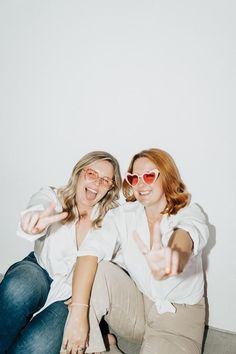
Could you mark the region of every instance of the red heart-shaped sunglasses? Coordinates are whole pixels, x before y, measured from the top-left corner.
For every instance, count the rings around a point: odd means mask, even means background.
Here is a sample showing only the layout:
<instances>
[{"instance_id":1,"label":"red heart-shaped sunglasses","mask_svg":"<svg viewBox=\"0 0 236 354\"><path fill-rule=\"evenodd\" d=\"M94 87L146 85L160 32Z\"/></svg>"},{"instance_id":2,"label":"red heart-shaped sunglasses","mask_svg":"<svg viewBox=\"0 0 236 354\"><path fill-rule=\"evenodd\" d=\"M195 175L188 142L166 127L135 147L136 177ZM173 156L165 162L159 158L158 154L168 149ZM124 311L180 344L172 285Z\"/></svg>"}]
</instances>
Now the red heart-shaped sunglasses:
<instances>
[{"instance_id":1,"label":"red heart-shaped sunglasses","mask_svg":"<svg viewBox=\"0 0 236 354\"><path fill-rule=\"evenodd\" d=\"M158 178L160 174L160 171L156 169L153 169L152 171L146 172L141 175L129 173L129 172L127 173L125 178L128 184L133 187L139 184L140 178L144 184L149 185L153 184Z\"/></svg>"}]
</instances>

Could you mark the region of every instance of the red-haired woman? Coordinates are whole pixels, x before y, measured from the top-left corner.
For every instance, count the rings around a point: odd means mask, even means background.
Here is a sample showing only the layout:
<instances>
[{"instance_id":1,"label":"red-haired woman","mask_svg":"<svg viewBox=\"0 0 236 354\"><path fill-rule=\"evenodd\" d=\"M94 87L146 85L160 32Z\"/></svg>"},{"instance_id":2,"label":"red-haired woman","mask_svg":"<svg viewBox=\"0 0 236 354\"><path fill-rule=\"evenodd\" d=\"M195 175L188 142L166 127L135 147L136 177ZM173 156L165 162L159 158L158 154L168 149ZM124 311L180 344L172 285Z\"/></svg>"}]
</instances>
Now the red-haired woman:
<instances>
[{"instance_id":1,"label":"red-haired woman","mask_svg":"<svg viewBox=\"0 0 236 354\"><path fill-rule=\"evenodd\" d=\"M132 159L123 184L123 191L127 201L124 205L109 212L105 218L102 229L91 232L81 247L74 274L72 298L68 323L65 330L63 343L66 353L84 352L87 344L87 318L88 312L90 325L89 342L86 353L105 351L98 327L99 320L104 316L110 327L120 336L132 341L142 342L141 353L176 354L199 354L201 350L205 316L204 284L201 253L208 240L208 229L204 215L198 206L189 202L189 195L172 158L167 152L155 148L137 153ZM109 262L116 255L116 264ZM113 347L110 352L118 352L117 348ZM78 320L80 327L75 325Z\"/></svg>"}]
</instances>

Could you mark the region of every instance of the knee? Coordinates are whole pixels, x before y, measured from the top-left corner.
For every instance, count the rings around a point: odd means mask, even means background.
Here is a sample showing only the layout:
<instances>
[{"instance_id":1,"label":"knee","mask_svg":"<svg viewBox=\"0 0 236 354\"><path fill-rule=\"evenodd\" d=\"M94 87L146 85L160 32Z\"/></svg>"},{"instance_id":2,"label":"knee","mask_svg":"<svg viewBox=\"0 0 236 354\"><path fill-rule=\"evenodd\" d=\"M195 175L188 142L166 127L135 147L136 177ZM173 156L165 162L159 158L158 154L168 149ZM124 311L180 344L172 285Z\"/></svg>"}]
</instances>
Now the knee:
<instances>
[{"instance_id":1,"label":"knee","mask_svg":"<svg viewBox=\"0 0 236 354\"><path fill-rule=\"evenodd\" d=\"M103 288L104 290L111 283L113 278L112 273L113 273L112 269L115 265L112 263L108 261L100 261L98 265L97 270L94 281L93 288L93 292L96 290Z\"/></svg>"},{"instance_id":2,"label":"knee","mask_svg":"<svg viewBox=\"0 0 236 354\"><path fill-rule=\"evenodd\" d=\"M102 274L107 272L107 271L110 267L110 266L112 263L108 261L102 261L98 263L97 274L102 273Z\"/></svg>"},{"instance_id":3,"label":"knee","mask_svg":"<svg viewBox=\"0 0 236 354\"><path fill-rule=\"evenodd\" d=\"M36 265L25 265L23 264L18 267L14 268L7 273L4 279L1 284L1 300L5 302L5 301L11 303L11 306L17 306L23 303L27 303L27 301L33 297L36 292L41 294L41 290L42 282L40 285L39 276L40 272Z\"/></svg>"},{"instance_id":4,"label":"knee","mask_svg":"<svg viewBox=\"0 0 236 354\"><path fill-rule=\"evenodd\" d=\"M98 265L96 277L104 277L109 278L109 276L113 274L118 267L118 266L113 263L110 261L100 261Z\"/></svg>"},{"instance_id":5,"label":"knee","mask_svg":"<svg viewBox=\"0 0 236 354\"><path fill-rule=\"evenodd\" d=\"M4 301L4 303L10 303L12 307L13 306L25 301L26 291L25 292L26 284L20 279L22 278L15 277L17 278L10 276L12 277L6 277L2 283L1 286L1 301Z\"/></svg>"},{"instance_id":6,"label":"knee","mask_svg":"<svg viewBox=\"0 0 236 354\"><path fill-rule=\"evenodd\" d=\"M110 265L111 263L107 261L101 261L98 265L98 266L97 270L92 289L90 301L93 306L94 309L100 313L101 311L102 315L104 315L106 311L104 310L103 305L109 303L108 299L109 297L110 280L108 275L110 270Z\"/></svg>"},{"instance_id":7,"label":"knee","mask_svg":"<svg viewBox=\"0 0 236 354\"><path fill-rule=\"evenodd\" d=\"M103 271L109 268L109 267L112 263L108 261L102 261L98 263L98 267L97 272L105 272Z\"/></svg>"}]
</instances>

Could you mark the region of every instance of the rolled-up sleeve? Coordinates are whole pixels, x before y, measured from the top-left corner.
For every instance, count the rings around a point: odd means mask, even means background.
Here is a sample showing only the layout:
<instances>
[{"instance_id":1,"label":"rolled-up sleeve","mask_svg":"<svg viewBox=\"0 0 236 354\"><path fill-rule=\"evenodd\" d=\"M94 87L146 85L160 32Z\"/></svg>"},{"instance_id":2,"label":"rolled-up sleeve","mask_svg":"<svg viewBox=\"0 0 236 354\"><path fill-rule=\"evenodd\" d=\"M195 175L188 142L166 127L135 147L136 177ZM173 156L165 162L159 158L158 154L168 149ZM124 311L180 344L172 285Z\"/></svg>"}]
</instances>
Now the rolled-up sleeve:
<instances>
[{"instance_id":1,"label":"rolled-up sleeve","mask_svg":"<svg viewBox=\"0 0 236 354\"><path fill-rule=\"evenodd\" d=\"M207 224L207 220L205 214L203 213L198 205L194 203L188 206L187 206L179 211L176 215L172 215L168 217L167 228L163 231L162 238L162 242L165 247L168 245L169 240L175 229L182 229L188 232L193 242L193 254L196 255L204 248L207 243L209 236L209 229Z\"/></svg>"},{"instance_id":2,"label":"rolled-up sleeve","mask_svg":"<svg viewBox=\"0 0 236 354\"><path fill-rule=\"evenodd\" d=\"M113 212L108 212L103 221L102 228L95 230L90 230L86 237L82 243L77 253L77 257L84 256L96 256L98 259L98 263L102 260L106 260L108 261L112 260L113 256L120 246L119 239L119 233L117 229Z\"/></svg>"},{"instance_id":3,"label":"rolled-up sleeve","mask_svg":"<svg viewBox=\"0 0 236 354\"><path fill-rule=\"evenodd\" d=\"M209 236L209 229L206 221L206 217L197 204L191 204L191 205L183 209L174 217L173 228L177 228L182 229L188 232L193 242L193 252L196 256L205 246L208 240Z\"/></svg>"}]
</instances>

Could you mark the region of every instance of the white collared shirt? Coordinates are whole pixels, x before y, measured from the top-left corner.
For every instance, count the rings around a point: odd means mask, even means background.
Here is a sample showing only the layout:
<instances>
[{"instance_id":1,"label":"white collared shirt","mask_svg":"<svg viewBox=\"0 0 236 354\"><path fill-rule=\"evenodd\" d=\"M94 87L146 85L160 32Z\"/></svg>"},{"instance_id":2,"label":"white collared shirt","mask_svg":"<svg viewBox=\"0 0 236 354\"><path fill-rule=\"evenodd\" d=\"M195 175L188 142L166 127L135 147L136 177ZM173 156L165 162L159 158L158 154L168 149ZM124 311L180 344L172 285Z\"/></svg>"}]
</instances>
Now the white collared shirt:
<instances>
[{"instance_id":1,"label":"white collared shirt","mask_svg":"<svg viewBox=\"0 0 236 354\"><path fill-rule=\"evenodd\" d=\"M75 226L77 219L73 222L64 224L58 223L53 224L41 233L36 235L31 235L24 232L21 227L19 222L17 233L17 235L35 243L34 246L34 251L38 264L48 272L49 276L53 279L46 303L45 304L41 311L50 304L56 301L64 300L70 297L72 293L72 280L73 270L77 256L77 246ZM28 207L20 214L22 215L29 211L37 210L38 211L43 211L54 201L56 205L55 212L62 212L62 207L57 196L56 190L51 187L44 187L31 197ZM91 218L94 219L97 214L97 209L96 205L93 209Z\"/></svg>"},{"instance_id":2,"label":"white collared shirt","mask_svg":"<svg viewBox=\"0 0 236 354\"><path fill-rule=\"evenodd\" d=\"M175 276L173 276L161 281L155 280L148 266L145 258L138 248L132 236L135 229L145 244L150 248L150 235L145 210L141 204L137 201L132 203L126 203L118 208L108 212L104 219L102 229L90 231L78 250L78 256L92 255L98 257L98 261L105 260L112 260L127 270L131 277L136 282L138 289L155 303L158 313L175 312L174 303L183 304L196 304L202 298L204 291L204 284L201 255L203 247L206 245L209 233L204 214L196 204L192 204L182 209L175 215L164 215L161 222L160 227L163 246L167 246L170 238L175 228L180 228L187 231L190 235L193 241L193 252L183 272ZM115 260L112 259L116 256Z\"/></svg>"}]
</instances>

